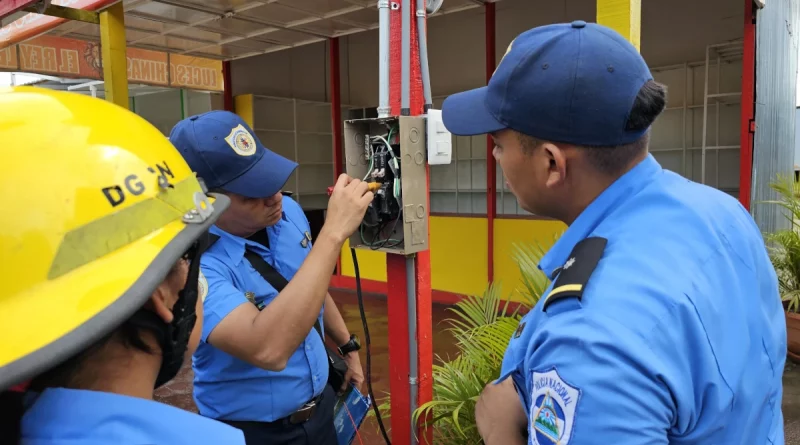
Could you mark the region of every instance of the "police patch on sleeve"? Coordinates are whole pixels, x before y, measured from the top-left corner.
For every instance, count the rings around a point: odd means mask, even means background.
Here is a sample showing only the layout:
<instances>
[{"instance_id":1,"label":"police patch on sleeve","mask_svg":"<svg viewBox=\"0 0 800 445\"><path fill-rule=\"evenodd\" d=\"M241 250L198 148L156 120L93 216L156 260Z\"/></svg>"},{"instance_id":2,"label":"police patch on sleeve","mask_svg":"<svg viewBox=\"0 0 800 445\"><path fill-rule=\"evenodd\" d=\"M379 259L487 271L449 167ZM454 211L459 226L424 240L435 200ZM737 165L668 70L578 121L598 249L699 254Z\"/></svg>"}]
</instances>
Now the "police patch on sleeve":
<instances>
[{"instance_id":1,"label":"police patch on sleeve","mask_svg":"<svg viewBox=\"0 0 800 445\"><path fill-rule=\"evenodd\" d=\"M246 128L240 124L231 130L230 134L224 139L232 149L238 154L242 156L250 156L256 153L256 144L254 138Z\"/></svg>"},{"instance_id":2,"label":"police patch on sleeve","mask_svg":"<svg viewBox=\"0 0 800 445\"><path fill-rule=\"evenodd\" d=\"M208 284L207 280L202 272L203 271L199 271L198 280L198 296L202 302L204 301L206 296L208 292Z\"/></svg>"},{"instance_id":3,"label":"police patch on sleeve","mask_svg":"<svg viewBox=\"0 0 800 445\"><path fill-rule=\"evenodd\" d=\"M553 444L568 445L570 441L575 419L575 414L581 391L565 382L554 367L546 372L532 372L531 406L529 424L529 433L532 443L536 445L549 445Z\"/></svg>"}]
</instances>

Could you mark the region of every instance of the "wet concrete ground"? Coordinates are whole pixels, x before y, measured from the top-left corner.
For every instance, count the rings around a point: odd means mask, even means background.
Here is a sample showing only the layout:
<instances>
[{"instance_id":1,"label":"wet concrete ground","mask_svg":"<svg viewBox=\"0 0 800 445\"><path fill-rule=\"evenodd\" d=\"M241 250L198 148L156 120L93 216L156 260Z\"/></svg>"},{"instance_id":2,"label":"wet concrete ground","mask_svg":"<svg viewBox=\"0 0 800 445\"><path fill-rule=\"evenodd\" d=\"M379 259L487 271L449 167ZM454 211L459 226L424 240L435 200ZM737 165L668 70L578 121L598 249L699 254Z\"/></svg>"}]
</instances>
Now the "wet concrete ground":
<instances>
[{"instance_id":1,"label":"wet concrete ground","mask_svg":"<svg viewBox=\"0 0 800 445\"><path fill-rule=\"evenodd\" d=\"M388 320L386 303L384 297L365 295L364 303L371 336L373 392L379 401L388 391L389 362L388 357ZM784 388L783 409L785 428L785 443L789 445L800 445L800 366L788 362L784 376ZM192 396L192 375L191 366L187 362L176 379L158 390L156 394L158 400L196 412ZM351 332L357 334L364 344L364 335L355 293L331 290L331 293L338 306ZM445 356L454 352L451 336L445 331L446 325L442 322L451 315L445 306L434 306L433 311L434 343L433 348L434 354ZM361 440L363 445L379 445L384 443L374 418L370 418L361 426ZM362 348L362 365L366 367L366 356ZM384 421L388 429L388 420ZM353 443L359 443L357 438Z\"/></svg>"}]
</instances>

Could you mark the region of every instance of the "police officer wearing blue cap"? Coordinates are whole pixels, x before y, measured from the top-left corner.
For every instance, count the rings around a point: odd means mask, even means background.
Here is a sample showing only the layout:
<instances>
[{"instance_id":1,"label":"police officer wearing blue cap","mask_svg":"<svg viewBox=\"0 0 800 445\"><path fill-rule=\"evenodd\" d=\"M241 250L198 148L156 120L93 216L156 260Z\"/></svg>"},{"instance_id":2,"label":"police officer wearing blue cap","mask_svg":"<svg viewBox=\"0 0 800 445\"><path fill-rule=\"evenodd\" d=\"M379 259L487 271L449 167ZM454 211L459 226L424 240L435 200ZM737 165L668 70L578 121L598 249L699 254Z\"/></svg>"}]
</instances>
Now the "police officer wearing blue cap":
<instances>
[{"instance_id":1,"label":"police officer wearing blue cap","mask_svg":"<svg viewBox=\"0 0 800 445\"><path fill-rule=\"evenodd\" d=\"M323 332L335 342L348 367L345 383L359 385L364 381L358 353L358 339L350 334L339 312L327 291L331 275L344 242L358 227L373 196L364 182L341 175L329 200L326 221L312 249L309 223L299 205L280 191L298 164L272 152L262 145L248 125L235 114L224 111L213 111L183 120L173 128L169 138L210 190L227 195L231 201L230 207L210 230L215 241L202 257L200 278L205 314L200 345L193 357L194 395L200 414L225 422L242 430L248 444L336 444L333 416L336 389L328 385L328 356L322 338Z\"/></svg>"},{"instance_id":2,"label":"police officer wearing blue cap","mask_svg":"<svg viewBox=\"0 0 800 445\"><path fill-rule=\"evenodd\" d=\"M786 352L786 328L775 275L758 228L746 210L732 197L663 169L648 151L651 126L666 105L665 87L655 82L644 60L629 42L609 28L580 21L534 28L515 38L487 86L451 96L443 103L444 123L456 135L491 134L495 142L494 154L521 206L532 213L563 221L569 228L539 263L553 283L525 319L508 349L499 383L487 385L475 411L479 429L487 445L525 443L563 445L608 444L783 444L782 376Z\"/></svg>"}]
</instances>

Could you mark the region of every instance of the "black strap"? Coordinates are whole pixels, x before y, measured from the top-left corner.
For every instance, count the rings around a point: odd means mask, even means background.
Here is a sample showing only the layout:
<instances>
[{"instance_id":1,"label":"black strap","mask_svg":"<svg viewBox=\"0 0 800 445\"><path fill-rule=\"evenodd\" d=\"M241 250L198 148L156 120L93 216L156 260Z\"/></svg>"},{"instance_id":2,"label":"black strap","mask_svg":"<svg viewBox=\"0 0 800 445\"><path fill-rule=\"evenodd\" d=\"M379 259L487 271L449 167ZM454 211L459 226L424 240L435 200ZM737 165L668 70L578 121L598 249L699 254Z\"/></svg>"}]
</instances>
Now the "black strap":
<instances>
[{"instance_id":1,"label":"black strap","mask_svg":"<svg viewBox=\"0 0 800 445\"><path fill-rule=\"evenodd\" d=\"M264 260L258 253L246 248L244 256L262 277L279 293L288 285L288 280L284 277L273 267ZM314 326L324 344L324 338L318 318ZM209 248L219 239L219 235L209 234Z\"/></svg>"}]
</instances>

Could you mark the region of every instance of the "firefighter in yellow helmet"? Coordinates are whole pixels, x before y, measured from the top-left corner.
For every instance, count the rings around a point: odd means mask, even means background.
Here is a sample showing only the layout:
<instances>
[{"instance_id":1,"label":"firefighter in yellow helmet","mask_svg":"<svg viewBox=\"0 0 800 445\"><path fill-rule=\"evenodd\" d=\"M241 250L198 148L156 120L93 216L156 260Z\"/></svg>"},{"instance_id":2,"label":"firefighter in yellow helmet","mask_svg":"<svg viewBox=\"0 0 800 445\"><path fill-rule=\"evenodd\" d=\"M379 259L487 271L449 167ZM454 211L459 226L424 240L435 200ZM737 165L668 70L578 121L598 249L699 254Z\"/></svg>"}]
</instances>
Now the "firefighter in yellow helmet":
<instances>
[{"instance_id":1,"label":"firefighter in yellow helmet","mask_svg":"<svg viewBox=\"0 0 800 445\"><path fill-rule=\"evenodd\" d=\"M106 443L213 444L237 445L245 443L240 430L152 400L153 390L174 377L199 340L205 289L198 289L199 258L208 229L230 203L225 196L207 194L178 152L158 130L131 112L104 101L80 95L34 88L0 89L0 209L0 283L0 388L3 392L1 443L70 444ZM27 381L25 393L7 389Z\"/></svg>"}]
</instances>

